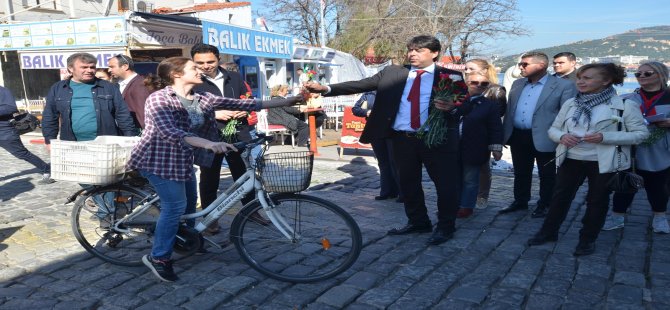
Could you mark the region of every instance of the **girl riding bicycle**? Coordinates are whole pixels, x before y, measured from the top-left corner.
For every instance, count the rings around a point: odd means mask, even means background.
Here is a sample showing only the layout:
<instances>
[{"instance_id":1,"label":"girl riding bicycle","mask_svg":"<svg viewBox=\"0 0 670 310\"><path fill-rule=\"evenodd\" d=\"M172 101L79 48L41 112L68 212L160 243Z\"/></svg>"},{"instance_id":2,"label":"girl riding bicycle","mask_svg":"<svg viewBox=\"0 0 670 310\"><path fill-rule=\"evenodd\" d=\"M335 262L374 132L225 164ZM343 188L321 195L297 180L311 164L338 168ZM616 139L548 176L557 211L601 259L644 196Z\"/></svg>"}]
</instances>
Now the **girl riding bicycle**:
<instances>
[{"instance_id":1,"label":"girl riding bicycle","mask_svg":"<svg viewBox=\"0 0 670 310\"><path fill-rule=\"evenodd\" d=\"M255 99L234 99L216 96L210 93L193 92L193 86L202 83L201 72L189 58L181 57L172 57L162 61L157 68L157 76L150 77L144 82L154 84L158 90L147 99L145 107L146 112L145 127L141 140L133 150L126 169L137 169L151 184L159 195L161 203L161 212L156 226L151 254L143 256L142 261L160 280L172 282L178 279L172 267L171 254L181 215L195 212L197 196L197 187L193 164L193 148L198 147L207 149L216 153L222 153L236 148L227 143L200 138L193 132L210 129L202 126L213 125L214 113L216 109L255 111L265 108L294 105L300 101L300 97L262 101Z\"/></svg>"}]
</instances>

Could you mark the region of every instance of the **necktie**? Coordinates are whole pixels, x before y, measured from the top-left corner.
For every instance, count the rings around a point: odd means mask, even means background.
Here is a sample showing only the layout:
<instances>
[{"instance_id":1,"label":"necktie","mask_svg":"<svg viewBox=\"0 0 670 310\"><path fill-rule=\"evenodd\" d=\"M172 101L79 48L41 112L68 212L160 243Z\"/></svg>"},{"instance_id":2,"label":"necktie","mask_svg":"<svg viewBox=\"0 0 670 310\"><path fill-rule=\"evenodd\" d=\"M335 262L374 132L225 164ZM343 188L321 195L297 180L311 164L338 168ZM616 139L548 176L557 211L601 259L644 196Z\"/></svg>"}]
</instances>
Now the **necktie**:
<instances>
[{"instance_id":1,"label":"necktie","mask_svg":"<svg viewBox=\"0 0 670 310\"><path fill-rule=\"evenodd\" d=\"M421 124L420 115L420 95L421 75L427 71L421 70L416 70L416 75L409 93L407 99L411 104L411 116L410 114L411 120L411 128L416 129L420 128Z\"/></svg>"}]
</instances>

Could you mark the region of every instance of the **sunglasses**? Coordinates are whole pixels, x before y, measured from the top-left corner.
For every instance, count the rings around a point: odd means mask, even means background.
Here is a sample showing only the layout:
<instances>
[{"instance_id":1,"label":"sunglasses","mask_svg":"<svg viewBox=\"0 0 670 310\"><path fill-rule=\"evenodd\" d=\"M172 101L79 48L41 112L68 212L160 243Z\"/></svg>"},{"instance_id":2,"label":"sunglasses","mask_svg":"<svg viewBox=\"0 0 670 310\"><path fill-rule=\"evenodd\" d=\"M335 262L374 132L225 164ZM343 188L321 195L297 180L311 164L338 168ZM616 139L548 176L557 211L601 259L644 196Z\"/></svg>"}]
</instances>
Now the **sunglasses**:
<instances>
[{"instance_id":1,"label":"sunglasses","mask_svg":"<svg viewBox=\"0 0 670 310\"><path fill-rule=\"evenodd\" d=\"M476 86L487 87L490 85L490 82L486 81L468 81L468 84L472 86Z\"/></svg>"},{"instance_id":2,"label":"sunglasses","mask_svg":"<svg viewBox=\"0 0 670 310\"><path fill-rule=\"evenodd\" d=\"M520 67L525 68L529 65L535 64L533 63L521 62L517 64Z\"/></svg>"},{"instance_id":3,"label":"sunglasses","mask_svg":"<svg viewBox=\"0 0 670 310\"><path fill-rule=\"evenodd\" d=\"M645 77L643 78L649 77L655 74L657 72L651 71L646 71L642 72L635 72L634 75L636 78Z\"/></svg>"}]
</instances>

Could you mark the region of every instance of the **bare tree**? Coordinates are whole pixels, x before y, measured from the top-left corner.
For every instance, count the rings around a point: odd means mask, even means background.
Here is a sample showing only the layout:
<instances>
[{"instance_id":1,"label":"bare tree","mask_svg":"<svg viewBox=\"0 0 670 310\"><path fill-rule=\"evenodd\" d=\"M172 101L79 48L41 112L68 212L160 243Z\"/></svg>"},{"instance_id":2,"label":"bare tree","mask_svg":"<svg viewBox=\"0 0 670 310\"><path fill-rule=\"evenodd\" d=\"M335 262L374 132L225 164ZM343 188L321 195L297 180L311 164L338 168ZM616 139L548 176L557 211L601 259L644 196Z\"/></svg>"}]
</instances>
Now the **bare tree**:
<instances>
[{"instance_id":1,"label":"bare tree","mask_svg":"<svg viewBox=\"0 0 670 310\"><path fill-rule=\"evenodd\" d=\"M270 21L277 25L283 32L291 34L307 44L318 46L322 44L320 34L321 25L320 10L321 8L319 0L265 0L263 10L258 15L264 16ZM338 27L338 11L342 9L340 0L323 0L325 7L324 13L325 17L326 41L333 36Z\"/></svg>"}]
</instances>

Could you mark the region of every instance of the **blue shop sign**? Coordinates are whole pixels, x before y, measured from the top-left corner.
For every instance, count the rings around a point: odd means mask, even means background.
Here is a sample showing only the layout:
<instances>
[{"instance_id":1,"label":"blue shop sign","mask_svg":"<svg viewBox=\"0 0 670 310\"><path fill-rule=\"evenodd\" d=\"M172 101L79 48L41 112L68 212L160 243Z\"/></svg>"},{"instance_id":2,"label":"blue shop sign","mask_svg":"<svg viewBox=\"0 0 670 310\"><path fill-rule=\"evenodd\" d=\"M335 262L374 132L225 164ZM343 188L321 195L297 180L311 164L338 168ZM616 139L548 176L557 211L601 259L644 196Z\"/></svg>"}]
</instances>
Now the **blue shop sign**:
<instances>
[{"instance_id":1,"label":"blue shop sign","mask_svg":"<svg viewBox=\"0 0 670 310\"><path fill-rule=\"evenodd\" d=\"M217 47L221 53L236 55L251 56L271 58L291 59L293 51L293 41L291 36L284 35L228 25L202 21L203 33L203 42Z\"/></svg>"}]
</instances>

